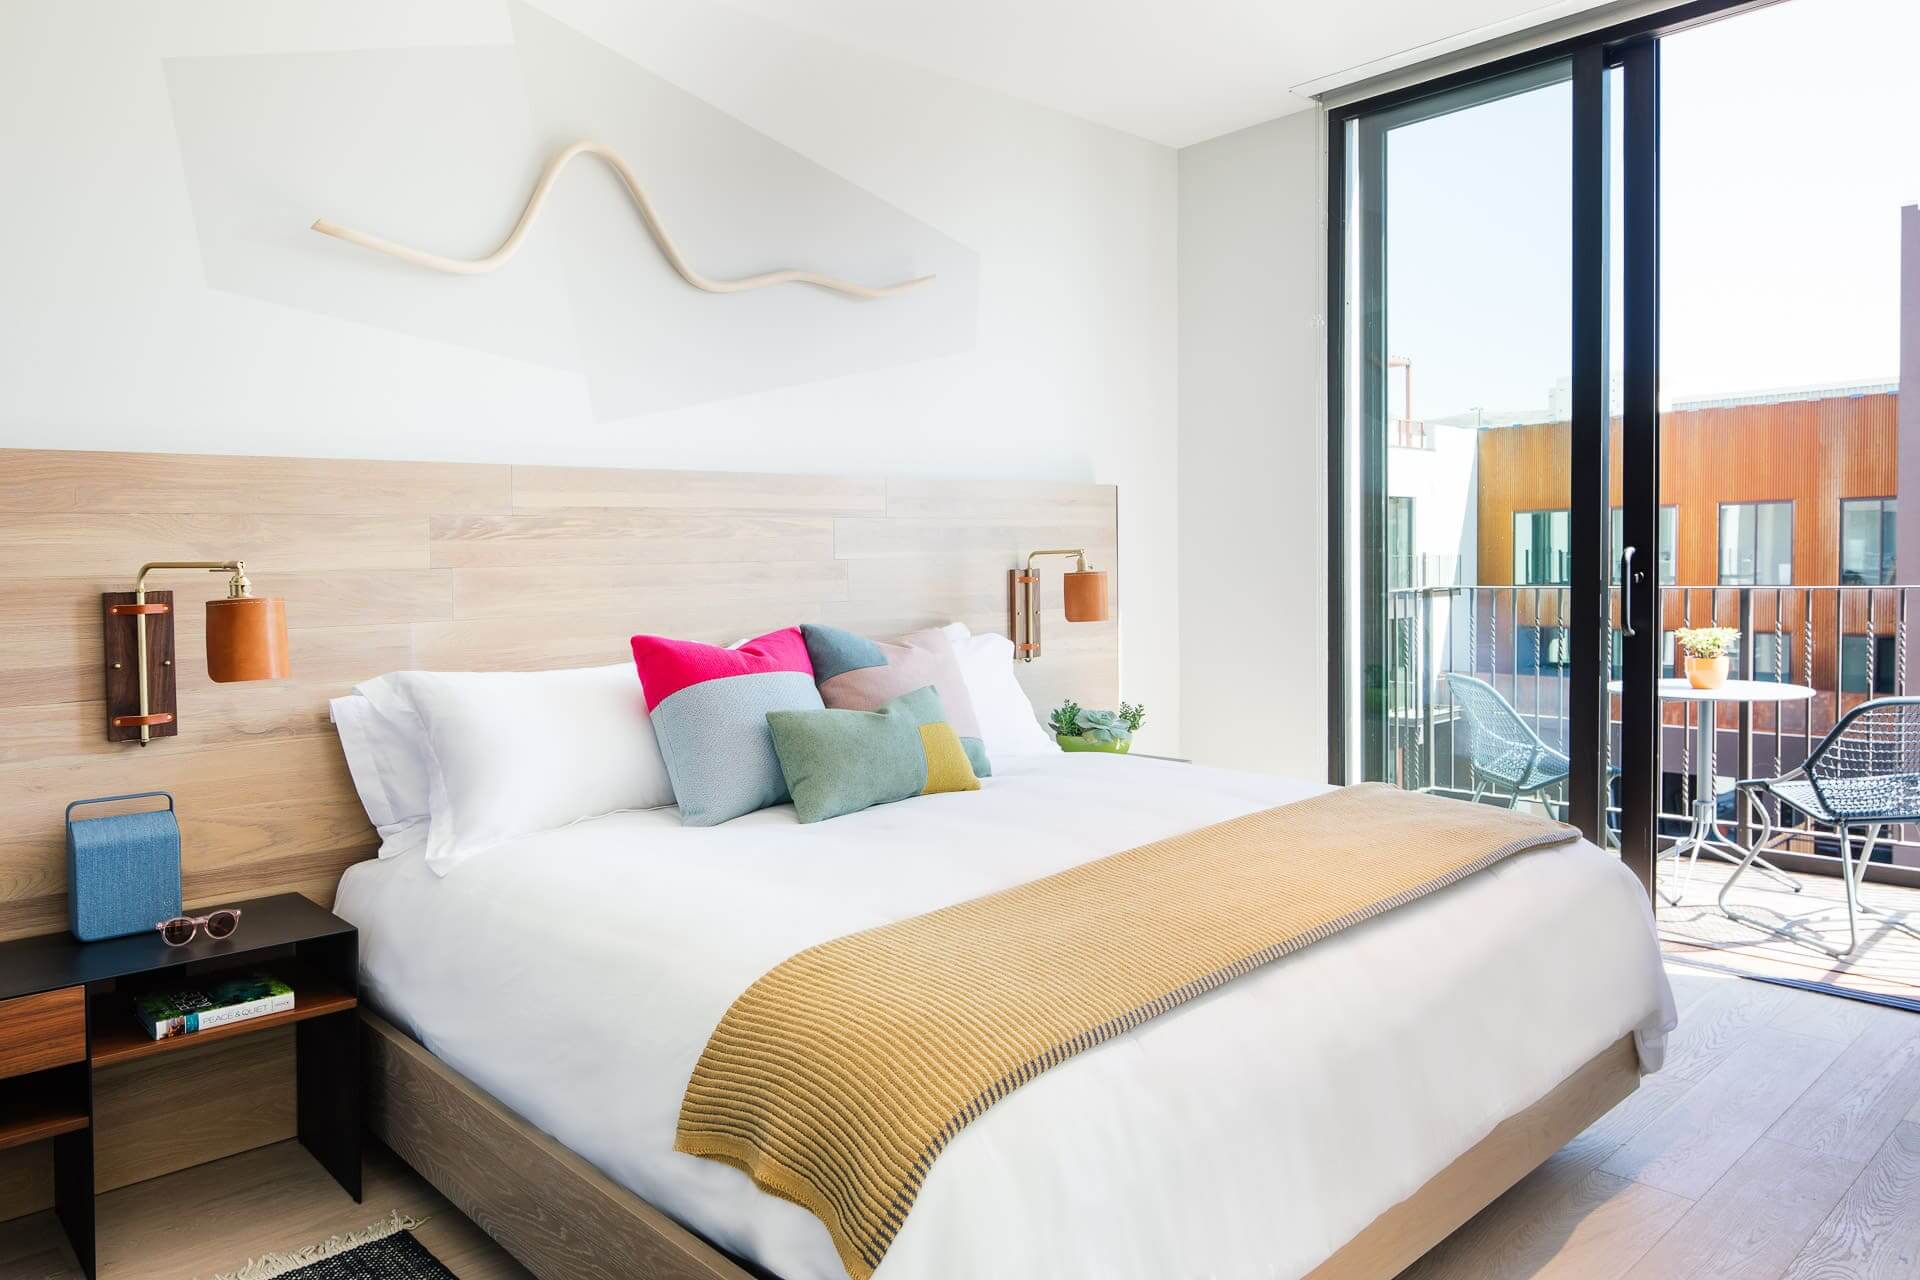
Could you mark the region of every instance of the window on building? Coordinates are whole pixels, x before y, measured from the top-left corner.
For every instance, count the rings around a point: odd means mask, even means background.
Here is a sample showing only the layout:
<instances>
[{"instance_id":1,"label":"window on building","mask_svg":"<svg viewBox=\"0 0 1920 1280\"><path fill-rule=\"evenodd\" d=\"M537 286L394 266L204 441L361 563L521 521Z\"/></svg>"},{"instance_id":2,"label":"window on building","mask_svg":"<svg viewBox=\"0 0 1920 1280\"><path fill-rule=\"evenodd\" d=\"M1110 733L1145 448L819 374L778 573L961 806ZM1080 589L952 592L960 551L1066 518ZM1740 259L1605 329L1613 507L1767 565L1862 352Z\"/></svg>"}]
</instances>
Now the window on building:
<instances>
[{"instance_id":1,"label":"window on building","mask_svg":"<svg viewBox=\"0 0 1920 1280\"><path fill-rule=\"evenodd\" d=\"M1569 663L1567 638L1561 627L1523 624L1516 631L1515 673L1521 675L1538 675L1545 671L1557 671L1565 669Z\"/></svg>"},{"instance_id":2,"label":"window on building","mask_svg":"<svg viewBox=\"0 0 1920 1280\"><path fill-rule=\"evenodd\" d=\"M1415 498L1406 496L1389 496L1387 500L1386 525L1389 590L1404 590L1419 585L1415 569Z\"/></svg>"},{"instance_id":3,"label":"window on building","mask_svg":"<svg viewBox=\"0 0 1920 1280\"><path fill-rule=\"evenodd\" d=\"M1677 583L1677 506L1661 506L1658 515L1658 582L1669 585ZM1620 563L1624 548L1624 512L1616 506L1611 513L1612 582L1617 585L1620 580Z\"/></svg>"},{"instance_id":4,"label":"window on building","mask_svg":"<svg viewBox=\"0 0 1920 1280\"><path fill-rule=\"evenodd\" d=\"M1764 630L1750 637L1754 646L1752 678L1756 680L1786 681L1790 655L1790 637ZM1743 654L1742 650L1747 637L1741 637L1730 654L1730 671L1737 676L1742 670Z\"/></svg>"},{"instance_id":5,"label":"window on building","mask_svg":"<svg viewBox=\"0 0 1920 1280\"><path fill-rule=\"evenodd\" d=\"M1842 635L1840 685L1842 692L1883 695L1896 693L1896 669L1895 636ZM1871 682L1869 680L1869 652L1872 656Z\"/></svg>"},{"instance_id":6,"label":"window on building","mask_svg":"<svg viewBox=\"0 0 1920 1280\"><path fill-rule=\"evenodd\" d=\"M1842 500L1841 506L1840 545L1840 583L1853 585L1885 585L1895 582L1896 520L1896 500L1892 498Z\"/></svg>"},{"instance_id":7,"label":"window on building","mask_svg":"<svg viewBox=\"0 0 1920 1280\"><path fill-rule=\"evenodd\" d=\"M1725 504L1720 507L1719 547L1719 581L1725 585L1784 585L1792 583L1792 541L1793 505L1791 501Z\"/></svg>"},{"instance_id":8,"label":"window on building","mask_svg":"<svg viewBox=\"0 0 1920 1280\"><path fill-rule=\"evenodd\" d=\"M1559 510L1514 512L1513 581L1516 585L1558 585L1569 583L1570 535L1568 510Z\"/></svg>"}]
</instances>

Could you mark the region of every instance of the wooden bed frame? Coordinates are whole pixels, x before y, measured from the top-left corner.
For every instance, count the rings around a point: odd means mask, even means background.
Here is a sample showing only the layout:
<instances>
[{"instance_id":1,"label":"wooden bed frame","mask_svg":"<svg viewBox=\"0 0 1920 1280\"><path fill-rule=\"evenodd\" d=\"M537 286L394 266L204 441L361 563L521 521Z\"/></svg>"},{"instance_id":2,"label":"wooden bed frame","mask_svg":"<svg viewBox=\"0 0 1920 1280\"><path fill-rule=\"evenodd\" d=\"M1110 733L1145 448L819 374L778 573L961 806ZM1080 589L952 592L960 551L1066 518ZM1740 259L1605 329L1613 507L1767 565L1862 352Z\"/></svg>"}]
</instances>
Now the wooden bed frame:
<instances>
[{"instance_id":1,"label":"wooden bed frame","mask_svg":"<svg viewBox=\"0 0 1920 1280\"><path fill-rule=\"evenodd\" d=\"M767 1280L767 1272L723 1252L625 1188L491 1097L389 1022L366 1012L366 1118L373 1133L542 1280ZM1630 1035L1609 1046L1532 1105L1511 1116L1402 1203L1392 1207L1312 1272L1306 1280L1382 1280L1403 1270L1634 1091L1640 1079L1637 1053Z\"/></svg>"}]
</instances>

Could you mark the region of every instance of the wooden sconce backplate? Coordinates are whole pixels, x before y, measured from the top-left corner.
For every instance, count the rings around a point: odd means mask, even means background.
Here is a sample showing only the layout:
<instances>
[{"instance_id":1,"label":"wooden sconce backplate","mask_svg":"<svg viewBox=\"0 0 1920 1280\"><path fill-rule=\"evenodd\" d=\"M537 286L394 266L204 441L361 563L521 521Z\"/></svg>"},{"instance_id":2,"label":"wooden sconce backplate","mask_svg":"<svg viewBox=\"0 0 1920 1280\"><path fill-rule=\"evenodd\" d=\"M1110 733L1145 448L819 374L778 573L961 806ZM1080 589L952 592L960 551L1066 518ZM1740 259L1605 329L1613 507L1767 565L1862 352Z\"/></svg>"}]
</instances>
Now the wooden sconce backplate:
<instances>
[{"instance_id":1,"label":"wooden sconce backplate","mask_svg":"<svg viewBox=\"0 0 1920 1280\"><path fill-rule=\"evenodd\" d=\"M134 616L110 614L111 607L135 604L135 592L102 593L105 691L108 741L138 741L141 732L137 725L115 726L114 718L140 715ZM176 736L178 731L175 671L175 633L172 591L147 591L145 598L148 605L166 605L167 611L146 614L150 714L164 714L175 718L148 726L150 737Z\"/></svg>"}]
</instances>

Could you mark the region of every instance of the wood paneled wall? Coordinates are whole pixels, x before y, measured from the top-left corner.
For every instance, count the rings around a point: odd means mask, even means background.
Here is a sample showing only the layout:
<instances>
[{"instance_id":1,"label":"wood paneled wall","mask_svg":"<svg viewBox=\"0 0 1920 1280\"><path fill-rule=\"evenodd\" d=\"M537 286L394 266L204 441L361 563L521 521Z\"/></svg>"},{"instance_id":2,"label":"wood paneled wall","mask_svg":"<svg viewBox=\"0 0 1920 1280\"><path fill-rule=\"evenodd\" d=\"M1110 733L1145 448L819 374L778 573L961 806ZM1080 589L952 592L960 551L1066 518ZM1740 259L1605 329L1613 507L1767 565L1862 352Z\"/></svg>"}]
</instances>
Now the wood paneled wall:
<instances>
[{"instance_id":1,"label":"wood paneled wall","mask_svg":"<svg viewBox=\"0 0 1920 1280\"><path fill-rule=\"evenodd\" d=\"M0 938L65 928L63 807L70 799L150 789L174 791L182 824L184 891L190 905L293 889L329 904L341 872L377 845L346 770L326 704L361 679L398 669L522 669L627 662L629 634L643 630L720 643L809 620L883 634L959 619L978 632L1007 630L1007 571L1035 547L1082 546L1114 576L1115 622L1067 625L1060 609L1060 562L1044 568L1046 655L1016 670L1041 713L1064 696L1109 706L1119 699L1116 492L1111 486L1010 481L827 477L0 450ZM99 592L128 589L145 560L244 558L257 593L286 598L293 677L281 682L215 686L205 674L203 601L225 589L219 574L173 573L151 584L176 593L180 734L145 747L106 742ZM291 1039L269 1035L98 1073L100 1186L121 1185L291 1134ZM51 1188L42 1145L0 1154L0 1219L46 1207Z\"/></svg>"}]
</instances>

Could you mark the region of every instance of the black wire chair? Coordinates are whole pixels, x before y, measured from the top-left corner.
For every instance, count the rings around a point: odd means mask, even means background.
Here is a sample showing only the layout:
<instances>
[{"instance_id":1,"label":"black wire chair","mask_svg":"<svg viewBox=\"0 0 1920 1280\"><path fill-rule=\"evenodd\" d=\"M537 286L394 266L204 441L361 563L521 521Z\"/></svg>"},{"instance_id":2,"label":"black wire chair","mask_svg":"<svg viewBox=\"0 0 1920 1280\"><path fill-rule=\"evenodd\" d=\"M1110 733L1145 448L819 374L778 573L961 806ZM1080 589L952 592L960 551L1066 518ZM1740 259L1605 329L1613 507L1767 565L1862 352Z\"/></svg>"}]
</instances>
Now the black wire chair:
<instances>
[{"instance_id":1,"label":"black wire chair","mask_svg":"<svg viewBox=\"0 0 1920 1280\"><path fill-rule=\"evenodd\" d=\"M1862 901L1860 891L1865 869L1889 825L1920 821L1920 697L1892 697L1867 702L1846 713L1798 768L1776 778L1741 780L1735 788L1749 800L1761 823L1761 834L1719 891L1719 906L1728 917L1838 958L1849 956L1858 945L1858 916L1864 912L1919 938L1920 929L1907 922L1903 913L1883 911ZM1848 947L1837 950L1806 931L1807 916L1781 927L1733 911L1726 898L1740 877L1762 852L1796 833L1781 830L1762 798L1769 796L1836 830L1840 846L1849 935ZM1852 831L1861 830L1861 846L1856 854Z\"/></svg>"}]
</instances>

